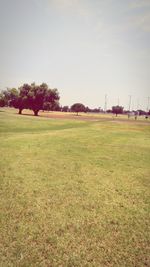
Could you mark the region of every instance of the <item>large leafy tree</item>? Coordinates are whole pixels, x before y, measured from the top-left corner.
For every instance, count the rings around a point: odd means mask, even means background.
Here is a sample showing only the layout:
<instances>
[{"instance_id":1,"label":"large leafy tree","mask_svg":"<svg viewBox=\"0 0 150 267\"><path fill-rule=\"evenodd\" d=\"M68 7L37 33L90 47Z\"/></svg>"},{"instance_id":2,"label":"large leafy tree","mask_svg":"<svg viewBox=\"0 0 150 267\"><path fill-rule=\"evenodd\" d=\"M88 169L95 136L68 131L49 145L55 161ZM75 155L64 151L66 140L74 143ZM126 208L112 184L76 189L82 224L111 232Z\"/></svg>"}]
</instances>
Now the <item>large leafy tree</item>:
<instances>
[{"instance_id":1,"label":"large leafy tree","mask_svg":"<svg viewBox=\"0 0 150 267\"><path fill-rule=\"evenodd\" d=\"M48 110L53 110L51 111L58 110L60 109L59 102L59 97L60 99L59 94L57 88L51 89L47 88L47 89L44 99L43 109ZM43 87L47 85L46 84L42 84L43 88L45 88Z\"/></svg>"},{"instance_id":2,"label":"large leafy tree","mask_svg":"<svg viewBox=\"0 0 150 267\"><path fill-rule=\"evenodd\" d=\"M5 99L3 93L0 93L0 107L4 107L5 105Z\"/></svg>"},{"instance_id":3,"label":"large leafy tree","mask_svg":"<svg viewBox=\"0 0 150 267\"><path fill-rule=\"evenodd\" d=\"M24 109L28 109L29 107L29 93L31 89L31 86L27 84L22 85L24 86L19 87L19 93L17 98L11 101L12 106L13 106L18 109L19 109L19 114L22 114L22 110Z\"/></svg>"},{"instance_id":4,"label":"large leafy tree","mask_svg":"<svg viewBox=\"0 0 150 267\"><path fill-rule=\"evenodd\" d=\"M45 109L45 107L49 106L49 108L50 108L58 103L59 99L59 94L57 89L50 89L46 83L42 83L41 85L37 85L34 83L30 84L32 85L26 84L25 84L19 88L19 94L18 98L13 101L13 105L14 107L19 109L19 114L21 114L23 109L29 109L33 110L35 116L37 116L39 111Z\"/></svg>"},{"instance_id":5,"label":"large leafy tree","mask_svg":"<svg viewBox=\"0 0 150 267\"><path fill-rule=\"evenodd\" d=\"M76 112L78 116L79 111L80 112L85 112L86 108L85 107L82 103L76 103L71 106L71 110L72 112Z\"/></svg>"},{"instance_id":6,"label":"large leafy tree","mask_svg":"<svg viewBox=\"0 0 150 267\"><path fill-rule=\"evenodd\" d=\"M18 96L18 90L15 88L7 88L7 89L2 91L1 95L0 99L1 97L1 101L3 98L3 101L2 101L5 107L6 106L11 106L11 102L17 98Z\"/></svg>"},{"instance_id":7,"label":"large leafy tree","mask_svg":"<svg viewBox=\"0 0 150 267\"><path fill-rule=\"evenodd\" d=\"M116 117L118 114L122 114L123 113L123 109L125 109L121 106L117 105L118 106L113 106L112 109L112 113L116 114Z\"/></svg>"}]
</instances>

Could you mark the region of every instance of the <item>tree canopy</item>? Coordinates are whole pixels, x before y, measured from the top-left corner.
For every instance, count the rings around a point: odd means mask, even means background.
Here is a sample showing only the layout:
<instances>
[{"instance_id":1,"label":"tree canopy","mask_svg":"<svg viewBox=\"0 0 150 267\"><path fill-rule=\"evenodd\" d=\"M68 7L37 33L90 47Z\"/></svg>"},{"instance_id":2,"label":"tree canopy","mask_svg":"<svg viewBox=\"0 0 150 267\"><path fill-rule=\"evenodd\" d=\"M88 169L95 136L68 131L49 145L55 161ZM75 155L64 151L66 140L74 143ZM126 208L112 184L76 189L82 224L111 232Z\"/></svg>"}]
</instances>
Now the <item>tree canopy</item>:
<instances>
[{"instance_id":1,"label":"tree canopy","mask_svg":"<svg viewBox=\"0 0 150 267\"><path fill-rule=\"evenodd\" d=\"M19 114L21 114L23 109L29 109L33 110L35 116L37 116L39 111L40 110L44 110L44 109L48 110L52 110L56 108L56 106L59 106L59 94L57 89L56 88L52 89L50 89L46 83L42 83L41 85L37 85L34 83L30 84L32 85L26 84L25 84L19 88L19 92L18 97L17 97L11 101L11 105L19 109Z\"/></svg>"},{"instance_id":2,"label":"tree canopy","mask_svg":"<svg viewBox=\"0 0 150 267\"><path fill-rule=\"evenodd\" d=\"M67 106L63 106L62 108L62 112L68 112L69 110L69 106L65 105Z\"/></svg>"},{"instance_id":3,"label":"tree canopy","mask_svg":"<svg viewBox=\"0 0 150 267\"><path fill-rule=\"evenodd\" d=\"M123 112L124 107L117 105L118 106L113 106L112 109L112 113L116 114L117 117L118 114L122 114Z\"/></svg>"},{"instance_id":4,"label":"tree canopy","mask_svg":"<svg viewBox=\"0 0 150 267\"><path fill-rule=\"evenodd\" d=\"M18 96L18 90L15 88L7 88L6 90L2 90L2 92L0 94L0 106L11 106L11 101L16 99Z\"/></svg>"},{"instance_id":5,"label":"tree canopy","mask_svg":"<svg viewBox=\"0 0 150 267\"><path fill-rule=\"evenodd\" d=\"M76 112L78 116L79 111L80 112L85 112L86 108L85 107L82 103L76 103L71 106L71 110L72 112Z\"/></svg>"},{"instance_id":6,"label":"tree canopy","mask_svg":"<svg viewBox=\"0 0 150 267\"><path fill-rule=\"evenodd\" d=\"M0 95L0 107L4 107L5 105L5 99L3 94L1 92Z\"/></svg>"}]
</instances>

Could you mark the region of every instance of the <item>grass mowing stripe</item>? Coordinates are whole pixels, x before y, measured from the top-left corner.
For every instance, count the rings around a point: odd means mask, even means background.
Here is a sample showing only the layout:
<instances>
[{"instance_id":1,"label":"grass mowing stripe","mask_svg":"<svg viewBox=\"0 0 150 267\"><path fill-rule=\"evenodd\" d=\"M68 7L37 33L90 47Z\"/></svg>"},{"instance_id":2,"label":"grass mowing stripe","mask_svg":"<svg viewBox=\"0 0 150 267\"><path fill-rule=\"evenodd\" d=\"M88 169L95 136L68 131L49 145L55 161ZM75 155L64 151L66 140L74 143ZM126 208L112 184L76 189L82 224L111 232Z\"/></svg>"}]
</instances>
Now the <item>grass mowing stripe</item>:
<instances>
[{"instance_id":1,"label":"grass mowing stripe","mask_svg":"<svg viewBox=\"0 0 150 267\"><path fill-rule=\"evenodd\" d=\"M66 120L53 120L23 116L16 116L12 110L0 113L0 118L3 129L1 133L0 182L0 195L1 199L0 206L1 211L0 220L0 266L7 266L95 266L130 266L149 266L149 181L150 167L149 163L150 151L149 126L126 123L98 122Z\"/></svg>"}]
</instances>

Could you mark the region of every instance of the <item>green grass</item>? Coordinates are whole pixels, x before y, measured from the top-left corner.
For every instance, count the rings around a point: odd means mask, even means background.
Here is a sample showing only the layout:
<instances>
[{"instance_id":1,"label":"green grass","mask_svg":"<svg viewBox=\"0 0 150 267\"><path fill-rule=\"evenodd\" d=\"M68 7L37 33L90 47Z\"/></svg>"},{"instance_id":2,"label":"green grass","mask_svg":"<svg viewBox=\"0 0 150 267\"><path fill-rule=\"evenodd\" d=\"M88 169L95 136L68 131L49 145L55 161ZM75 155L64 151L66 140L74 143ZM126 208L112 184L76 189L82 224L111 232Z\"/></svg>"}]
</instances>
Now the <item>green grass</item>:
<instances>
[{"instance_id":1,"label":"green grass","mask_svg":"<svg viewBox=\"0 0 150 267\"><path fill-rule=\"evenodd\" d=\"M99 267L125 267L138 267L149 266L150 262L149 253L149 218L150 212L149 205L150 149L150 126L136 122L131 123L123 122L66 120L60 119L50 119L42 117L24 116L17 115L15 110L1 109L0 116L0 138L1 142L0 151L0 260L0 266L12 267L16 266L23 267L53 267L57 266L70 267L74 266Z\"/></svg>"}]
</instances>

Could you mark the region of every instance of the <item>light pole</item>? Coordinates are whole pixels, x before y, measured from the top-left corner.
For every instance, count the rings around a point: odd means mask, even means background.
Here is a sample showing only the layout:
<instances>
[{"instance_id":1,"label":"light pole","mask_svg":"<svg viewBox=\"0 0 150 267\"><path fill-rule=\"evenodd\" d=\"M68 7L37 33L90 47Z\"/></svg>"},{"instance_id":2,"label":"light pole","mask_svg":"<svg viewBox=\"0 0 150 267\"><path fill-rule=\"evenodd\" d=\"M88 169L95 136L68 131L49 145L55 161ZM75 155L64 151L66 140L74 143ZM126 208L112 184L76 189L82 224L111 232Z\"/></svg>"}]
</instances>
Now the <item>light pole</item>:
<instances>
[{"instance_id":1,"label":"light pole","mask_svg":"<svg viewBox=\"0 0 150 267\"><path fill-rule=\"evenodd\" d=\"M148 99L147 106L147 113L149 111L149 107L150 97L146 98Z\"/></svg>"},{"instance_id":2,"label":"light pole","mask_svg":"<svg viewBox=\"0 0 150 267\"><path fill-rule=\"evenodd\" d=\"M131 102L131 95L129 95L129 106L128 119L130 118L130 114Z\"/></svg>"},{"instance_id":3,"label":"light pole","mask_svg":"<svg viewBox=\"0 0 150 267\"><path fill-rule=\"evenodd\" d=\"M133 96L129 95L129 111L130 113L131 103L131 97Z\"/></svg>"},{"instance_id":4,"label":"light pole","mask_svg":"<svg viewBox=\"0 0 150 267\"><path fill-rule=\"evenodd\" d=\"M118 96L118 102L117 100L118 103L118 107L120 103L119 98Z\"/></svg>"},{"instance_id":5,"label":"light pole","mask_svg":"<svg viewBox=\"0 0 150 267\"><path fill-rule=\"evenodd\" d=\"M139 108L139 99L137 99L137 112Z\"/></svg>"},{"instance_id":6,"label":"light pole","mask_svg":"<svg viewBox=\"0 0 150 267\"><path fill-rule=\"evenodd\" d=\"M104 108L104 112L106 112L107 108L107 94L105 94L105 101Z\"/></svg>"}]
</instances>

